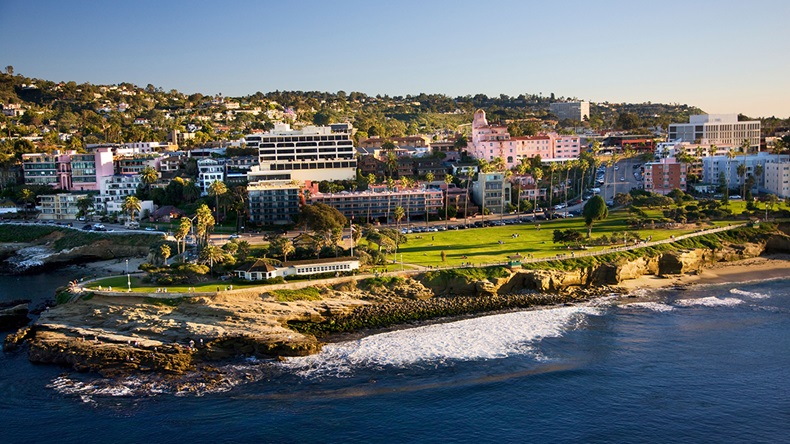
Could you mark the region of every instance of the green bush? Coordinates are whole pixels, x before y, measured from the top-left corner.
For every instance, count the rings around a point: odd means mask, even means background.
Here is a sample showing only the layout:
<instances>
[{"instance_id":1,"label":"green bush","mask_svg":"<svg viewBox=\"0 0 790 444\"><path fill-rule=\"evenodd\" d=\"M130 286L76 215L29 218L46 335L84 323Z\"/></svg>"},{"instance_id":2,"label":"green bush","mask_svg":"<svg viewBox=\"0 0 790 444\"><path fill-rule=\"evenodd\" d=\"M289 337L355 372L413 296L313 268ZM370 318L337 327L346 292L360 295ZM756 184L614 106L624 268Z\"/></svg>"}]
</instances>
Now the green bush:
<instances>
[{"instance_id":1,"label":"green bush","mask_svg":"<svg viewBox=\"0 0 790 444\"><path fill-rule=\"evenodd\" d=\"M295 290L289 290L285 289L279 290L273 290L269 292L278 302L290 302L304 300L321 300L320 289L313 287L306 287L306 288Z\"/></svg>"}]
</instances>

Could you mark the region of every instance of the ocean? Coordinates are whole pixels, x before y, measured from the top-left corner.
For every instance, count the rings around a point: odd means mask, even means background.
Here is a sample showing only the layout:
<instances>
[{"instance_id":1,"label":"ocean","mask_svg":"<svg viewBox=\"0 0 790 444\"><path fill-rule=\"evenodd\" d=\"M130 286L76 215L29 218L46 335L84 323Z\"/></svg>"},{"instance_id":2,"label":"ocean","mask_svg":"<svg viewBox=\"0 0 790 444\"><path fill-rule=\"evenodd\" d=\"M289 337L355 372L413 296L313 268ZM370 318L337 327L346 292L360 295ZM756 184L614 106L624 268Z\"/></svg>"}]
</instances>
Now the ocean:
<instances>
[{"instance_id":1,"label":"ocean","mask_svg":"<svg viewBox=\"0 0 790 444\"><path fill-rule=\"evenodd\" d=\"M58 367L29 364L24 353L0 354L0 410L3 443L273 442L278 443L342 442L603 442L652 443L789 442L790 428L790 279L732 284L698 285L686 290L641 291L635 298L614 295L582 305L503 313L403 329L327 345L320 354L281 362L245 360L224 364L221 369L231 376L227 385L211 390L180 390L144 376L112 381ZM62 270L46 279L34 276L0 278L0 298L45 297L57 286L79 275L76 271Z\"/></svg>"}]
</instances>

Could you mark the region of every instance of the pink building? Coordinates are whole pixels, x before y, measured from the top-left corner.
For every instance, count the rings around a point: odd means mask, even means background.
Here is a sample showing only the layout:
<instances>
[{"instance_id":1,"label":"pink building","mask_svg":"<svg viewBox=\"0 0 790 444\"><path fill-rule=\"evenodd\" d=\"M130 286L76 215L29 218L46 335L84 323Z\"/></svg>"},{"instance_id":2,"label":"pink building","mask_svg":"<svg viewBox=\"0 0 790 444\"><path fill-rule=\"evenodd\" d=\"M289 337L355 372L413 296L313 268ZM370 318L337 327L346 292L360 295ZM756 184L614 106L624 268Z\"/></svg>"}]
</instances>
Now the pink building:
<instances>
[{"instance_id":1,"label":"pink building","mask_svg":"<svg viewBox=\"0 0 790 444\"><path fill-rule=\"evenodd\" d=\"M64 153L56 152L52 154L37 153L33 154L24 154L22 158L25 182L27 184L44 184L67 191L99 191L100 177L113 176L113 155L110 148L100 148L96 152L88 154L79 154L75 151L68 151Z\"/></svg>"},{"instance_id":2,"label":"pink building","mask_svg":"<svg viewBox=\"0 0 790 444\"><path fill-rule=\"evenodd\" d=\"M472 139L470 143L470 154L479 159L490 161L497 157L503 158L508 169L520 164L522 158L532 158L538 156L542 159L577 159L580 154L580 138L577 136L561 135L554 133L523 137L511 137L506 126L488 124L483 109L475 112L472 128Z\"/></svg>"}]
</instances>

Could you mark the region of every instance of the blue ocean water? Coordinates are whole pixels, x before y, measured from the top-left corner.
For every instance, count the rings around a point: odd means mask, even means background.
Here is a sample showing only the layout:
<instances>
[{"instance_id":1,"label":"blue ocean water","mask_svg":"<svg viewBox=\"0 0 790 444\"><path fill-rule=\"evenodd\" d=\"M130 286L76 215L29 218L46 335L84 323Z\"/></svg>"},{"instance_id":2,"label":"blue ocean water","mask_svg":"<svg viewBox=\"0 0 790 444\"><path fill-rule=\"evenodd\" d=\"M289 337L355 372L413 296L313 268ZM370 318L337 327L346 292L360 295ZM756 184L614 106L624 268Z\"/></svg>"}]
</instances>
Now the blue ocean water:
<instances>
[{"instance_id":1,"label":"blue ocean water","mask_svg":"<svg viewBox=\"0 0 790 444\"><path fill-rule=\"evenodd\" d=\"M780 280L694 287L690 290L643 292L637 298L609 297L587 305L505 313L373 335L353 341L328 345L321 354L280 363L241 361L224 366L232 381L224 390L185 394L143 378L110 381L56 367L31 365L24 354L0 354L0 414L4 420L2 442L115 442L421 442L788 442L790 431L790 280ZM3 299L8 299L9 282L0 282ZM25 281L29 293L34 284Z\"/></svg>"}]
</instances>

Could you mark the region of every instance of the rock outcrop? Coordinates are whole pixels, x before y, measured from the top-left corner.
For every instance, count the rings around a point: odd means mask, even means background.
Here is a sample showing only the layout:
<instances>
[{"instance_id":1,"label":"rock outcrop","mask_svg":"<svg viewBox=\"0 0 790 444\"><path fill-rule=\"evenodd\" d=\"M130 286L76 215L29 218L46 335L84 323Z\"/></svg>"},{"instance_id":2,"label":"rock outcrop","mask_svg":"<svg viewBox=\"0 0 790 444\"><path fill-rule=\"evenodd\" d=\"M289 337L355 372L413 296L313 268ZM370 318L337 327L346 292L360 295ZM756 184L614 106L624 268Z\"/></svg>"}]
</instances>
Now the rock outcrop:
<instances>
[{"instance_id":1,"label":"rock outcrop","mask_svg":"<svg viewBox=\"0 0 790 444\"><path fill-rule=\"evenodd\" d=\"M29 300L13 300L15 301L0 302L0 331L5 331L15 329L25 325L29 322L28 316L29 310Z\"/></svg>"}]
</instances>

